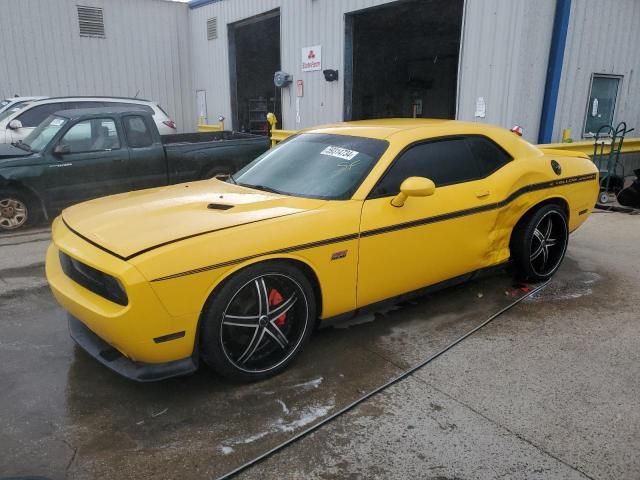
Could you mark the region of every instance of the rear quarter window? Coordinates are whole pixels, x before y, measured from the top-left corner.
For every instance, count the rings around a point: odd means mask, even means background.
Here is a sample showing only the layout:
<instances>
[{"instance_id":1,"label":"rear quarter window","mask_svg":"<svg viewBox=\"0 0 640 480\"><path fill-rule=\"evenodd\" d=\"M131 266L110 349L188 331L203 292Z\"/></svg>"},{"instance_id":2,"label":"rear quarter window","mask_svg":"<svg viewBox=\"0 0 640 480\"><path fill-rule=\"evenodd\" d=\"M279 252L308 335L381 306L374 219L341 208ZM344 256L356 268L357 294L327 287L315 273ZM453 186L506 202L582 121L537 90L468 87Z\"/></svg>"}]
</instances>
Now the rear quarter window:
<instances>
[{"instance_id":1,"label":"rear quarter window","mask_svg":"<svg viewBox=\"0 0 640 480\"><path fill-rule=\"evenodd\" d=\"M479 171L482 177L490 175L512 160L512 158L509 154L493 141L483 136L471 136L467 138L467 142L471 151L477 159Z\"/></svg>"}]
</instances>

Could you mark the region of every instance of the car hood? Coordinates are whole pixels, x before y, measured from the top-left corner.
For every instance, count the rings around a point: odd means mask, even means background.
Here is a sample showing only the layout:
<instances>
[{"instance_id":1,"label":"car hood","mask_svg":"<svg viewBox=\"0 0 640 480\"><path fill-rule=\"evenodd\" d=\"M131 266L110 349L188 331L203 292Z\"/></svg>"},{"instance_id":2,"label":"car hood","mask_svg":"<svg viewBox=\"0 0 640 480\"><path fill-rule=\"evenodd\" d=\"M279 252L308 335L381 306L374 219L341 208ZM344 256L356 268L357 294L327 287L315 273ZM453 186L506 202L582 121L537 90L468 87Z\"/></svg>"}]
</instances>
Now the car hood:
<instances>
[{"instance_id":1,"label":"car hood","mask_svg":"<svg viewBox=\"0 0 640 480\"><path fill-rule=\"evenodd\" d=\"M287 196L253 190L213 179L209 180L133 192L106 197L79 204L63 210L62 218L67 227L88 241L122 258L127 259L182 239L270 219L304 212L320 207L326 201Z\"/></svg>"},{"instance_id":2,"label":"car hood","mask_svg":"<svg viewBox=\"0 0 640 480\"><path fill-rule=\"evenodd\" d=\"M14 159L26 156L32 155L32 152L27 151L16 147L10 144L0 144L0 160L9 159Z\"/></svg>"}]
</instances>

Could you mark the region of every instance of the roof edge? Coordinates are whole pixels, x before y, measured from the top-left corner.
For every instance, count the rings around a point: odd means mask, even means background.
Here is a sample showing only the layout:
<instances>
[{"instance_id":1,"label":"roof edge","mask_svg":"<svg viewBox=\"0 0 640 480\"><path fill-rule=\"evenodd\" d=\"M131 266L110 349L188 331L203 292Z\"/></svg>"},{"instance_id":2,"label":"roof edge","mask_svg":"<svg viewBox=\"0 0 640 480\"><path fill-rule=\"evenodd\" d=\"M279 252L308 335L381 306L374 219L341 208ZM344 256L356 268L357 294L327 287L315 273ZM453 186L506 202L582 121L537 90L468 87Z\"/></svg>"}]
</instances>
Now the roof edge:
<instances>
[{"instance_id":1,"label":"roof edge","mask_svg":"<svg viewBox=\"0 0 640 480\"><path fill-rule=\"evenodd\" d=\"M195 9L212 3L216 3L222 1L220 0L190 0L188 4L190 10L191 9Z\"/></svg>"}]
</instances>

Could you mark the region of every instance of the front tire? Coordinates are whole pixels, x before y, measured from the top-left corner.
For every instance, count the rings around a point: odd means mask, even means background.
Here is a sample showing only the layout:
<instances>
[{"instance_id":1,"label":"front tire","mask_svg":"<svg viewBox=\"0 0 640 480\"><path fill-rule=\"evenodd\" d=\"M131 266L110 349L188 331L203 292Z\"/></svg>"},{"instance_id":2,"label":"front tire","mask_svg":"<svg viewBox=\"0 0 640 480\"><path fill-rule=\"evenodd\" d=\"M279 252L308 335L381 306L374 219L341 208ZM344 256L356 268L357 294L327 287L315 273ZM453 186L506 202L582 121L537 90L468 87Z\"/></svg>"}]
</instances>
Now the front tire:
<instances>
[{"instance_id":1,"label":"front tire","mask_svg":"<svg viewBox=\"0 0 640 480\"><path fill-rule=\"evenodd\" d=\"M30 197L20 190L12 188L0 191L0 232L16 230L34 224L37 219L37 209L33 204Z\"/></svg>"},{"instance_id":2,"label":"front tire","mask_svg":"<svg viewBox=\"0 0 640 480\"><path fill-rule=\"evenodd\" d=\"M565 255L568 242L568 226L566 214L558 205L550 204L542 207L528 215L517 225L512 237L511 246L512 259L517 277L522 280L538 282L547 280L553 276L560 266Z\"/></svg>"},{"instance_id":3,"label":"front tire","mask_svg":"<svg viewBox=\"0 0 640 480\"><path fill-rule=\"evenodd\" d=\"M316 303L312 287L309 281L299 269L285 262L273 261L251 266L235 274L212 294L201 318L200 350L203 360L218 373L231 380L245 382L261 380L273 376L285 369L300 352L311 335L316 317Z\"/></svg>"}]
</instances>

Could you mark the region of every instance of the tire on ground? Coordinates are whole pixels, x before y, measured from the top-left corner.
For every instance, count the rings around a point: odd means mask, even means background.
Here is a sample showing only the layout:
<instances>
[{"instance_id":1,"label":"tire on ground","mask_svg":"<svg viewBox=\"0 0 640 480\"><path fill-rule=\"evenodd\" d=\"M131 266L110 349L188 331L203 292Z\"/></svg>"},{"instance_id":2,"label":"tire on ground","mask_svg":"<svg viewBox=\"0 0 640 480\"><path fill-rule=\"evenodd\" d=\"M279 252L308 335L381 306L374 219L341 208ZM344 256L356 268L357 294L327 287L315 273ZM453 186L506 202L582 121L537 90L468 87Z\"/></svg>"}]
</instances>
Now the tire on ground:
<instances>
[{"instance_id":1,"label":"tire on ground","mask_svg":"<svg viewBox=\"0 0 640 480\"><path fill-rule=\"evenodd\" d=\"M568 225L566 213L558 204L546 204L535 210L526 214L516 226L513 232L510 246L512 263L516 278L520 280L538 282L547 280L553 276L561 264L565 254L568 241ZM546 228L546 223L550 218L554 222L553 229L546 241L550 245L545 252L540 251L540 235L544 236ZM540 263L546 255L549 259L547 268L541 268ZM543 254L543 258L538 257ZM553 253L549 253L553 249Z\"/></svg>"},{"instance_id":2,"label":"tire on ground","mask_svg":"<svg viewBox=\"0 0 640 480\"><path fill-rule=\"evenodd\" d=\"M312 285L306 276L295 266L285 261L266 261L240 270L222 283L211 295L206 304L200 319L199 352L205 363L222 376L233 381L242 382L258 381L275 375L286 368L302 350L313 332L317 313L317 305ZM291 347L285 358L263 371L247 371L232 360L227 352L223 339L222 328L229 329L228 325L223 325L223 319L227 310L241 291L260 278L269 278L270 275L293 281L291 284L299 293L296 310L302 312L306 307L306 318L290 310L288 314L293 316L291 321L295 322L297 317L300 332L290 339ZM252 306L250 314L257 313ZM271 303L271 291L267 295ZM271 341L271 337L266 336L267 340ZM249 327L248 332L254 332ZM245 332L239 331L240 336ZM273 308L277 310L277 303Z\"/></svg>"},{"instance_id":3,"label":"tire on ground","mask_svg":"<svg viewBox=\"0 0 640 480\"><path fill-rule=\"evenodd\" d=\"M0 188L0 232L6 231L15 230L36 224L42 215L37 200L30 193L23 189L12 187Z\"/></svg>"}]
</instances>

